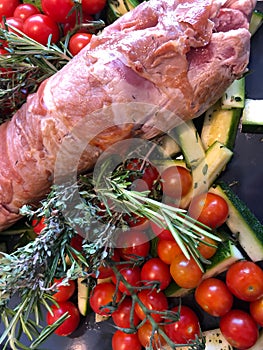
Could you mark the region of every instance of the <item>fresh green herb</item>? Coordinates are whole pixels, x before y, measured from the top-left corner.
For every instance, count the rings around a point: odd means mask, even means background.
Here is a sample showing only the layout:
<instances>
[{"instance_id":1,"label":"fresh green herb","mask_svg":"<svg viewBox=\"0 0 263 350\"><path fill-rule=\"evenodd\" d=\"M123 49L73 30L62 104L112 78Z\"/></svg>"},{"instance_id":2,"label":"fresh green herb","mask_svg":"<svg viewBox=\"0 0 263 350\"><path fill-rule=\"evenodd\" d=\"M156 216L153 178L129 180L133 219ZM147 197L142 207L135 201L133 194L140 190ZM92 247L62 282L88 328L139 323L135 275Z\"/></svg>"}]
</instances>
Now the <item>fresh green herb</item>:
<instances>
[{"instance_id":1,"label":"fresh green herb","mask_svg":"<svg viewBox=\"0 0 263 350\"><path fill-rule=\"evenodd\" d=\"M28 316L35 313L35 319L39 319L41 305L48 309L49 303L52 299L51 295L55 288L52 284L53 278L64 276L66 280L82 277L88 278L96 273L102 261L108 258L111 250L114 246L117 231L128 229L123 219L123 214L131 213L149 218L161 226L168 226L184 253L189 259L191 255L201 265L207 262L201 260L197 247L201 236L206 235L220 242L220 238L207 227L196 222L186 214L184 210L170 206L150 197L148 192L137 192L130 190L130 183L129 172L119 168L109 178L106 174L107 163L101 174L95 181L90 174L81 176L77 184L66 184L54 186L47 199L43 201L38 209L34 210L26 205L20 212L28 217L45 217L46 226L35 240L9 254L4 253L0 261L0 284L2 319L7 328L0 340L11 341L10 334L16 334L19 324L28 335L34 344L39 344L40 340L45 338L46 328L34 338L38 321L33 320ZM70 245L71 240L79 232L83 237L83 250L81 254ZM8 320L7 315L12 315L9 302L14 294L19 295L21 300L12 319ZM101 201L106 208L104 216L97 215ZM76 203L75 198L76 192L80 198ZM19 336L15 337L19 343ZM67 260L71 261L69 266Z\"/></svg>"}]
</instances>

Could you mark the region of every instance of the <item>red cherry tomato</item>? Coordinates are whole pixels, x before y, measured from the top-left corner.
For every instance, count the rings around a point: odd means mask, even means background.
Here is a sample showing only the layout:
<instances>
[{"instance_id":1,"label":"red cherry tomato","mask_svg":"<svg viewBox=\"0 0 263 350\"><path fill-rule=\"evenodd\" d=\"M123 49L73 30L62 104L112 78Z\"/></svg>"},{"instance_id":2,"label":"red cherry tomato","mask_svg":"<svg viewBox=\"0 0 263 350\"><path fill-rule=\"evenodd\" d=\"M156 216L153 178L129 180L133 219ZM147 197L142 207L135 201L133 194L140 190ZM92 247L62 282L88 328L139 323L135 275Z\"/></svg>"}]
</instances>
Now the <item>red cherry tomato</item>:
<instances>
[{"instance_id":1,"label":"red cherry tomato","mask_svg":"<svg viewBox=\"0 0 263 350\"><path fill-rule=\"evenodd\" d=\"M175 240L168 240L160 239L157 244L157 254L160 259L165 263L167 264L171 264L174 257L182 253L182 251L181 249Z\"/></svg>"},{"instance_id":2,"label":"red cherry tomato","mask_svg":"<svg viewBox=\"0 0 263 350\"><path fill-rule=\"evenodd\" d=\"M82 0L82 3L81 1L83 12L84 12L91 15L96 14L103 10L106 4L106 0Z\"/></svg>"},{"instance_id":3,"label":"red cherry tomato","mask_svg":"<svg viewBox=\"0 0 263 350\"><path fill-rule=\"evenodd\" d=\"M222 225L226 220L229 214L229 210L228 205L224 198L216 194L208 192L200 195L193 198L189 208L189 215L195 219L208 226L214 229Z\"/></svg>"},{"instance_id":4,"label":"red cherry tomato","mask_svg":"<svg viewBox=\"0 0 263 350\"><path fill-rule=\"evenodd\" d=\"M92 34L78 32L71 36L70 40L69 41L69 50L73 56L77 55L90 41L92 37Z\"/></svg>"},{"instance_id":5,"label":"red cherry tomato","mask_svg":"<svg viewBox=\"0 0 263 350\"><path fill-rule=\"evenodd\" d=\"M202 236L202 237L197 248L202 256L206 259L210 259L216 252L217 250L217 245L216 241L215 241L209 237L205 236Z\"/></svg>"},{"instance_id":6,"label":"red cherry tomato","mask_svg":"<svg viewBox=\"0 0 263 350\"><path fill-rule=\"evenodd\" d=\"M151 221L150 223L151 227L152 230L155 235L156 236L160 239L165 240L174 240L174 238L171 232L166 228L164 228Z\"/></svg>"},{"instance_id":7,"label":"red cherry tomato","mask_svg":"<svg viewBox=\"0 0 263 350\"><path fill-rule=\"evenodd\" d=\"M165 331L168 336L174 343L179 344L186 344L190 341L193 340L200 335L200 327L198 318L194 311L185 305L181 305L180 307L176 306L170 310L176 312L180 311L180 316L179 320L174 322L165 324L164 327Z\"/></svg>"},{"instance_id":8,"label":"red cherry tomato","mask_svg":"<svg viewBox=\"0 0 263 350\"><path fill-rule=\"evenodd\" d=\"M59 303L59 307L55 306L57 305L52 305L51 308L53 315L49 312L47 314L47 325L51 325L67 312L68 313L70 317L63 322L55 331L54 333L60 336L67 336L74 332L78 326L80 321L80 314L78 309L75 305L75 304L69 301Z\"/></svg>"},{"instance_id":9,"label":"red cherry tomato","mask_svg":"<svg viewBox=\"0 0 263 350\"><path fill-rule=\"evenodd\" d=\"M137 191L145 191L152 190L154 184L157 179L158 179L159 175L158 171L150 162L137 158L134 158L130 159L126 162L125 169L138 173L130 176L130 180L133 181L131 188L132 190Z\"/></svg>"},{"instance_id":10,"label":"red cherry tomato","mask_svg":"<svg viewBox=\"0 0 263 350\"><path fill-rule=\"evenodd\" d=\"M92 291L90 297L90 305L93 311L98 314L104 316L108 316L112 313L111 312L110 308L106 307L103 307L110 303L116 302L116 303L120 301L121 295L120 291L116 291L116 287L113 283L109 282L105 282L95 286Z\"/></svg>"},{"instance_id":11,"label":"red cherry tomato","mask_svg":"<svg viewBox=\"0 0 263 350\"><path fill-rule=\"evenodd\" d=\"M186 168L179 166L170 166L163 171L161 175L161 182L163 193L168 196L175 199L178 199L186 195L192 188L192 177L190 172Z\"/></svg>"},{"instance_id":12,"label":"red cherry tomato","mask_svg":"<svg viewBox=\"0 0 263 350\"><path fill-rule=\"evenodd\" d=\"M76 288L76 284L75 281L71 280L69 280L67 285L62 285L57 287L57 291L58 290L54 295L53 293L53 297L58 303L63 302L68 300L72 297L74 293ZM54 283L60 284L58 283L62 282L63 278L59 278L61 279L54 279Z\"/></svg>"},{"instance_id":13,"label":"red cherry tomato","mask_svg":"<svg viewBox=\"0 0 263 350\"><path fill-rule=\"evenodd\" d=\"M157 289L159 287L161 291L167 288L171 281L171 278L169 266L160 259L158 258L152 258L145 262L141 269L141 280L142 280L144 284L149 284L149 282L158 283Z\"/></svg>"},{"instance_id":14,"label":"red cherry tomato","mask_svg":"<svg viewBox=\"0 0 263 350\"><path fill-rule=\"evenodd\" d=\"M192 257L188 259L183 255L185 254L180 254L175 257L172 262L170 266L170 272L174 280L180 287L185 288L196 288L199 283L202 277L203 273L200 268Z\"/></svg>"},{"instance_id":15,"label":"red cherry tomato","mask_svg":"<svg viewBox=\"0 0 263 350\"><path fill-rule=\"evenodd\" d=\"M217 317L225 315L232 307L233 303L233 295L232 295L224 282L216 278L209 278L202 281L198 286L195 291L195 298L196 302L200 305L202 309L211 315Z\"/></svg>"},{"instance_id":16,"label":"red cherry tomato","mask_svg":"<svg viewBox=\"0 0 263 350\"><path fill-rule=\"evenodd\" d=\"M151 313L151 317L157 322L161 321L163 316L161 314L154 312L157 311L164 311L168 309L168 301L165 295L162 291L158 292L157 291L156 289L150 290L145 289L138 293L138 297L142 303L148 310L152 311ZM144 311L142 307L141 307L139 303L135 303L135 311L138 316L141 320L144 320L146 316Z\"/></svg>"},{"instance_id":17,"label":"red cherry tomato","mask_svg":"<svg viewBox=\"0 0 263 350\"><path fill-rule=\"evenodd\" d=\"M99 271L99 275L96 277L102 279L110 277L114 275L114 273L112 269L107 263L107 261L103 261L101 265L100 265L98 269ZM116 262L120 261L120 257L117 250L115 249L111 257L110 256L111 261L115 261Z\"/></svg>"},{"instance_id":18,"label":"red cherry tomato","mask_svg":"<svg viewBox=\"0 0 263 350\"><path fill-rule=\"evenodd\" d=\"M70 244L71 246L72 247L79 252L82 252L83 247L82 249L83 239L84 239L81 235L77 234L76 236L72 237Z\"/></svg>"},{"instance_id":19,"label":"red cherry tomato","mask_svg":"<svg viewBox=\"0 0 263 350\"><path fill-rule=\"evenodd\" d=\"M26 35L40 43L44 45L46 45L48 41L50 35L52 35L51 41L52 43L56 43L59 39L60 35L58 26L51 17L48 16L43 14L36 14L27 18L24 23L23 30Z\"/></svg>"},{"instance_id":20,"label":"red cherry tomato","mask_svg":"<svg viewBox=\"0 0 263 350\"><path fill-rule=\"evenodd\" d=\"M262 327L263 327L263 297L259 299L250 303L250 313L254 320Z\"/></svg>"},{"instance_id":21,"label":"red cherry tomato","mask_svg":"<svg viewBox=\"0 0 263 350\"><path fill-rule=\"evenodd\" d=\"M10 25L15 28L15 29L13 29L9 27L8 28L8 29L10 32L14 32L19 35L19 33L14 30L17 29L18 29L18 30L23 32L23 22L20 18L12 17L7 17L5 23L8 25ZM2 24L2 27L4 27L4 24Z\"/></svg>"},{"instance_id":22,"label":"red cherry tomato","mask_svg":"<svg viewBox=\"0 0 263 350\"><path fill-rule=\"evenodd\" d=\"M35 218L32 220L32 224L33 230L37 235L41 233L41 232L46 226L45 219L46 218L42 217L39 219Z\"/></svg>"},{"instance_id":23,"label":"red cherry tomato","mask_svg":"<svg viewBox=\"0 0 263 350\"><path fill-rule=\"evenodd\" d=\"M55 22L60 23L64 23L74 21L76 16L75 12L73 12L69 17L69 13L72 9L74 5L74 1L72 0L41 0L41 6L45 14L52 18Z\"/></svg>"},{"instance_id":24,"label":"red cherry tomato","mask_svg":"<svg viewBox=\"0 0 263 350\"><path fill-rule=\"evenodd\" d=\"M35 6L32 4L22 3L24 4L19 4L16 8L14 12L13 16L22 20L23 21L24 21L29 17L32 15L40 13L39 9Z\"/></svg>"},{"instance_id":25,"label":"red cherry tomato","mask_svg":"<svg viewBox=\"0 0 263 350\"><path fill-rule=\"evenodd\" d=\"M131 334L123 332L119 330L117 330L114 334L112 338L112 350L141 350L142 348L141 344L138 337L137 333L133 333Z\"/></svg>"},{"instance_id":26,"label":"red cherry tomato","mask_svg":"<svg viewBox=\"0 0 263 350\"><path fill-rule=\"evenodd\" d=\"M223 335L229 343L229 344L238 349L241 350L249 349L251 347L255 344L257 340L259 335L258 330L256 323L250 315L244 311L240 310L232 309L225 315L220 319L220 329Z\"/></svg>"},{"instance_id":27,"label":"red cherry tomato","mask_svg":"<svg viewBox=\"0 0 263 350\"><path fill-rule=\"evenodd\" d=\"M148 229L150 225L150 220L145 217L142 217L137 215L133 213L129 213L131 214L127 214L123 215L123 219L127 222L128 226L134 229L137 229L143 231Z\"/></svg>"},{"instance_id":28,"label":"red cherry tomato","mask_svg":"<svg viewBox=\"0 0 263 350\"><path fill-rule=\"evenodd\" d=\"M141 269L137 266L132 266L130 267L124 267L119 269L119 271L122 276L133 289L133 291L137 290L141 285ZM120 292L125 293L127 294L125 295L131 295L131 293L129 290L121 280L118 285ZM113 275L112 278L113 283L117 284L117 279L116 275Z\"/></svg>"},{"instance_id":29,"label":"red cherry tomato","mask_svg":"<svg viewBox=\"0 0 263 350\"><path fill-rule=\"evenodd\" d=\"M1 47L0 48L0 55L5 55L10 53L5 49L6 48ZM1 71L5 69L3 68L1 68Z\"/></svg>"},{"instance_id":30,"label":"red cherry tomato","mask_svg":"<svg viewBox=\"0 0 263 350\"><path fill-rule=\"evenodd\" d=\"M20 3L20 1L18 0L0 0L0 21L2 21L2 17L5 16L6 18L9 17L13 16L13 14L16 8Z\"/></svg>"},{"instance_id":31,"label":"red cherry tomato","mask_svg":"<svg viewBox=\"0 0 263 350\"><path fill-rule=\"evenodd\" d=\"M243 260L244 261L239 261L230 266L227 272L226 277L226 283L230 291L238 298L245 301L255 301L263 296L263 271L258 265L251 261L247 261Z\"/></svg>"},{"instance_id":32,"label":"red cherry tomato","mask_svg":"<svg viewBox=\"0 0 263 350\"><path fill-rule=\"evenodd\" d=\"M130 297L126 297L118 306L117 310L112 313L112 319L116 326L123 328L133 328L133 327L138 325L140 321L140 320L136 313L134 311L131 317L132 304L132 300Z\"/></svg>"},{"instance_id":33,"label":"red cherry tomato","mask_svg":"<svg viewBox=\"0 0 263 350\"><path fill-rule=\"evenodd\" d=\"M132 230L128 230L121 233L118 239L117 246L120 247L118 250L122 259L127 260L136 260L139 258L144 258L148 256L150 249L150 243L147 234L142 231L131 229Z\"/></svg>"},{"instance_id":34,"label":"red cherry tomato","mask_svg":"<svg viewBox=\"0 0 263 350\"><path fill-rule=\"evenodd\" d=\"M138 330L138 336L141 343L144 348L150 348L154 350L158 350L162 348L166 343L166 342L162 335L161 336L157 330L153 332L153 328L151 323L147 320ZM160 327L158 328L163 330L163 326L158 326Z\"/></svg>"}]
</instances>

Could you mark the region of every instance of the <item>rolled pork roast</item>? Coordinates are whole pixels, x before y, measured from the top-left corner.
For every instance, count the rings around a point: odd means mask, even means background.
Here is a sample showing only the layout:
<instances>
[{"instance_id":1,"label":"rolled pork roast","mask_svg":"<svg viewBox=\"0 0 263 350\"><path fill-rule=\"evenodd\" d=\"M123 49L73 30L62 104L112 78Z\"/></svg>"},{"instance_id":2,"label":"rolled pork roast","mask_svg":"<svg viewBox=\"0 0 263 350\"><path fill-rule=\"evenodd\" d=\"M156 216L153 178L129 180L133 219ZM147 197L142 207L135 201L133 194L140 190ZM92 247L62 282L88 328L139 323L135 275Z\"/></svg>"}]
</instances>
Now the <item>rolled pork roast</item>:
<instances>
[{"instance_id":1,"label":"rolled pork roast","mask_svg":"<svg viewBox=\"0 0 263 350\"><path fill-rule=\"evenodd\" d=\"M93 35L91 42L61 70L42 83L37 92L29 96L25 104L15 114L12 119L0 126L0 230L4 230L20 219L20 208L25 204L35 203L46 195L54 181L54 173L58 154L66 139L72 139L72 147L67 147L66 154L68 158L76 156L72 150L78 142L78 137L72 131L77 129L81 134L81 142L87 141L78 163L78 171L91 170L101 153L111 145L121 140L133 137L142 137L149 139L174 127L181 121L186 121L199 116L220 98L227 87L245 72L249 59L250 45L249 20L256 3L256 0L151 0L142 3L132 11L124 15L97 35Z\"/></svg>"}]
</instances>

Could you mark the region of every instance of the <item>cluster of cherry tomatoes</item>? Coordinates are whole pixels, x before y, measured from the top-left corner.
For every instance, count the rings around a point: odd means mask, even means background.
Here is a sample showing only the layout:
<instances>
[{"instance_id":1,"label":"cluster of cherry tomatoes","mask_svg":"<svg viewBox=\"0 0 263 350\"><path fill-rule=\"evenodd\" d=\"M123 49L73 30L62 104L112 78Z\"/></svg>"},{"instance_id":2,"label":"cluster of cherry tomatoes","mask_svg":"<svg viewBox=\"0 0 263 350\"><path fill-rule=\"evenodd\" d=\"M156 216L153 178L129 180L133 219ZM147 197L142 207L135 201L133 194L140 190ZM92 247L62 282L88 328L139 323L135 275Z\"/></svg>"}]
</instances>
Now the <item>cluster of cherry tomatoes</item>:
<instances>
[{"instance_id":1,"label":"cluster of cherry tomatoes","mask_svg":"<svg viewBox=\"0 0 263 350\"><path fill-rule=\"evenodd\" d=\"M89 299L90 306L95 313L102 316L112 316L112 320L118 328L112 339L112 349L141 349L152 343L153 348L158 348L157 344L166 344L165 335L175 343L184 344L196 338L200 332L200 325L197 313L186 305L175 306L171 307L165 291L171 282L175 281L178 286L195 290L194 302L206 312L215 317L220 317L220 325L222 332L231 344L244 349L246 345L256 341L258 337L258 324L262 326L262 322L256 314L263 315L261 297L263 293L263 272L257 265L251 262L239 262L228 270L226 282L217 278L203 279L203 272L193 258L186 259L168 227L161 227L147 218L124 214L123 218L129 227L118 235L116 247L110 259L103 261L99 269L98 282L92 290ZM158 188L165 197L165 201L170 204L177 204L181 197L187 196L191 191L193 184L191 174L186 168L176 165L169 166L159 174L156 168L149 163L136 158L130 160L125 164L125 168L130 171L131 189L138 191L152 190ZM224 199L217 195L209 193L192 198L189 214L211 228L217 228L224 223L228 215L228 206ZM72 295L72 285L67 293L65 285L62 292L68 295L66 300L56 299L60 307L52 306L53 316L49 313L47 320L50 325L59 318L67 310L71 316L55 332L60 335L67 335L76 329L80 321L79 313L77 307L69 300ZM243 311L233 309L234 296L243 300L242 293L256 294L251 305L251 310L256 309L251 315ZM198 249L205 259L209 259L217 252L217 243L204 235L201 240ZM250 266L249 274L251 278L249 286L244 284L239 276L243 270L239 266L244 263ZM231 322L238 322L240 326L239 331L231 335ZM176 314L180 310L180 320L170 319L169 312ZM34 228L37 233L43 228L43 221ZM99 208L98 215L103 215L104 208L102 204ZM245 326L250 328L250 332L243 332ZM81 251L81 244L74 247ZM240 337L239 332L247 336Z\"/></svg>"},{"instance_id":2,"label":"cluster of cherry tomatoes","mask_svg":"<svg viewBox=\"0 0 263 350\"><path fill-rule=\"evenodd\" d=\"M255 344L259 336L258 328L263 326L263 270L254 262L245 260L241 260L231 265L227 271L225 280L214 278L204 279L197 287L194 294L195 300L202 309L210 315L219 318L219 326L222 333L228 342L234 347L238 349L248 349ZM240 303L242 303L242 309L239 308Z\"/></svg>"},{"instance_id":3,"label":"cluster of cherry tomatoes","mask_svg":"<svg viewBox=\"0 0 263 350\"><path fill-rule=\"evenodd\" d=\"M73 0L41 0L41 10L32 3L22 2L19 0L0 0L0 19L4 27L3 17L5 17L5 23L12 26L41 44L47 45L49 39L51 43L58 43L66 34L71 32L81 20L81 24L86 23L93 20L93 16L102 11L106 4L106 0L83 0L81 3L81 18L79 18L79 13L75 9ZM88 30L81 27L75 32L70 37L68 48L73 56L77 54L82 48L88 44L91 39L92 35ZM4 46L0 48L2 54L8 53Z\"/></svg>"}]
</instances>

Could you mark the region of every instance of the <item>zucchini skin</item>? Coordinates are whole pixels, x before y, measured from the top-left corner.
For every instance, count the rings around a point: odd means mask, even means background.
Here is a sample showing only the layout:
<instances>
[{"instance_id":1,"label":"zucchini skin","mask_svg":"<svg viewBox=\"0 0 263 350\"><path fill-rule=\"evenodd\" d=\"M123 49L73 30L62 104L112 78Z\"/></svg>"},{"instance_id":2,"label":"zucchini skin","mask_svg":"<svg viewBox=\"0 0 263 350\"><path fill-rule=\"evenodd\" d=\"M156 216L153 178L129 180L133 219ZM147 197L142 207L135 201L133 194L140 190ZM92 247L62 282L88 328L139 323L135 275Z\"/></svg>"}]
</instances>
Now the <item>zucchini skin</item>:
<instances>
[{"instance_id":1,"label":"zucchini skin","mask_svg":"<svg viewBox=\"0 0 263 350\"><path fill-rule=\"evenodd\" d=\"M263 226L254 214L250 210L244 202L238 197L227 183L221 180L219 180L211 191L223 196L226 200L229 206L229 217L226 222L226 223L233 235L237 236L239 242L244 251L251 260L256 261L254 262L263 260Z\"/></svg>"}]
</instances>

